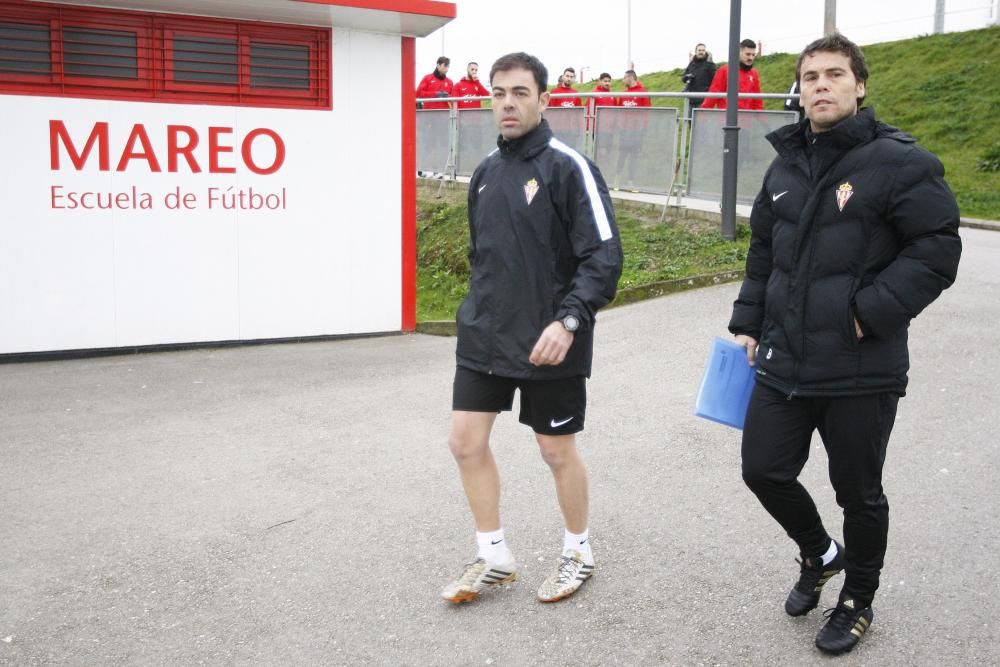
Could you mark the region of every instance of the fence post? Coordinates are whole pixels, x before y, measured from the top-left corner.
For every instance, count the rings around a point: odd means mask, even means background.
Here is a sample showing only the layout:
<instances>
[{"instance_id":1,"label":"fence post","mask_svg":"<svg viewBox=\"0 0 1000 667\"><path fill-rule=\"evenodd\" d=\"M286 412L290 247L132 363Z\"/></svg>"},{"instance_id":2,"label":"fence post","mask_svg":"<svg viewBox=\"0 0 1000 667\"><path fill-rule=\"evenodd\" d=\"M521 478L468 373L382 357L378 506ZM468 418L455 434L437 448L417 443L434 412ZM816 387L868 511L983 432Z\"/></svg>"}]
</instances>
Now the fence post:
<instances>
[{"instance_id":1,"label":"fence post","mask_svg":"<svg viewBox=\"0 0 1000 667\"><path fill-rule=\"evenodd\" d=\"M736 237L736 199L737 195L739 126L738 121L738 73L740 49L739 43L741 0L731 0L730 19L730 42L729 49L726 124L724 128L722 208L721 234L725 240L734 241Z\"/></svg>"}]
</instances>

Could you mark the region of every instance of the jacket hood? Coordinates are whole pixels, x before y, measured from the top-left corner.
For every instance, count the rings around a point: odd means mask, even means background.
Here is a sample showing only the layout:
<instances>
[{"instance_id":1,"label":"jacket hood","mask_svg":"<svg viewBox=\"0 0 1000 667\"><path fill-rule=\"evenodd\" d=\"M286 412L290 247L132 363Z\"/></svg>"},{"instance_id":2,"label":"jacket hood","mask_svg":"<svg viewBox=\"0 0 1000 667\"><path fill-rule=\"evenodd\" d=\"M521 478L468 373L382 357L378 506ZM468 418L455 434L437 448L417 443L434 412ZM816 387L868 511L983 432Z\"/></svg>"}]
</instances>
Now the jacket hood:
<instances>
[{"instance_id":1,"label":"jacket hood","mask_svg":"<svg viewBox=\"0 0 1000 667\"><path fill-rule=\"evenodd\" d=\"M880 137L888 137L904 142L911 143L915 141L912 136L895 127L877 120L873 108L865 107L853 116L845 119L833 127L826 135L830 146L843 149L849 149ZM770 133L766 137L781 157L787 157L800 151L805 144L810 125L808 118L804 118L797 123L784 126Z\"/></svg>"},{"instance_id":2,"label":"jacket hood","mask_svg":"<svg viewBox=\"0 0 1000 667\"><path fill-rule=\"evenodd\" d=\"M508 141L502 135L498 136L497 144L503 156L513 155L523 159L529 159L536 155L547 147L552 136L552 132L546 120L542 118L540 124L526 134L516 139Z\"/></svg>"}]
</instances>

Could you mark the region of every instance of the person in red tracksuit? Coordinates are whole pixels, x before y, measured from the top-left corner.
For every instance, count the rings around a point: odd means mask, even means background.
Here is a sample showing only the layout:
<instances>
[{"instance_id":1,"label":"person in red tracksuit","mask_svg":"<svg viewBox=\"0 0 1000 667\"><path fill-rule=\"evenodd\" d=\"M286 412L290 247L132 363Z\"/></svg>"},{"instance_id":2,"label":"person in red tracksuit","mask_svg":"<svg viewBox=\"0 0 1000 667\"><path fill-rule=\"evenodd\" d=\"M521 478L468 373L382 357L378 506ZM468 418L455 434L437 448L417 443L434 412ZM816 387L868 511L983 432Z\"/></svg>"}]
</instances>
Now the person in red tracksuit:
<instances>
[{"instance_id":1,"label":"person in red tracksuit","mask_svg":"<svg viewBox=\"0 0 1000 667\"><path fill-rule=\"evenodd\" d=\"M593 90L594 93L603 93L603 95L592 98L594 102L595 107L612 107L617 105L617 101L616 97L610 93L612 79L610 73L601 73L598 84Z\"/></svg>"},{"instance_id":2,"label":"person in red tracksuit","mask_svg":"<svg viewBox=\"0 0 1000 667\"><path fill-rule=\"evenodd\" d=\"M452 92L454 97L489 97L490 93L478 79L478 65L475 61L467 64L467 74L455 84ZM477 108L481 108L482 102L478 100L472 100L468 101L459 101L457 105L459 109Z\"/></svg>"},{"instance_id":3,"label":"person in red tracksuit","mask_svg":"<svg viewBox=\"0 0 1000 667\"><path fill-rule=\"evenodd\" d=\"M627 70L624 75L623 79L628 95L623 95L618 98L618 106L628 110L619 112L618 129L619 142L616 175L616 183L625 175L629 189L634 189L634 182L636 178L636 163L641 151L649 113L643 109L651 106L650 98L642 93L648 92L638 79L635 70ZM627 174L625 168L627 162Z\"/></svg>"},{"instance_id":4,"label":"person in red tracksuit","mask_svg":"<svg viewBox=\"0 0 1000 667\"><path fill-rule=\"evenodd\" d=\"M615 119L614 112L602 115L600 128L595 127L595 162L607 169L610 167L608 158L611 151L615 128ZM588 104L592 105L590 114L596 124L597 107L617 107L617 97L611 93L611 85L612 79L610 73L601 73L597 84L592 91L602 95L591 98ZM588 116L588 132L591 127L591 118ZM596 136L598 128L601 136Z\"/></svg>"},{"instance_id":5,"label":"person in red tracksuit","mask_svg":"<svg viewBox=\"0 0 1000 667\"><path fill-rule=\"evenodd\" d=\"M416 99L439 97L451 97L453 90L453 82L446 76L450 66L450 59L444 56L437 58L436 68L433 72L423 77L416 90ZM422 109L449 109L448 102L423 102Z\"/></svg>"},{"instance_id":6,"label":"person in red tracksuit","mask_svg":"<svg viewBox=\"0 0 1000 667\"><path fill-rule=\"evenodd\" d=\"M740 55L738 89L739 93L761 93L759 72L753 66L756 53L756 45L754 41L749 39L744 39L740 44L741 48ZM714 93L727 91L728 77L728 64L718 68L708 91ZM738 109L747 110L763 110L763 99L740 99L738 103ZM702 108L713 108L726 109L726 98L706 98Z\"/></svg>"},{"instance_id":7,"label":"person in red tracksuit","mask_svg":"<svg viewBox=\"0 0 1000 667\"><path fill-rule=\"evenodd\" d=\"M559 80L559 85L550 91L550 95L568 94L580 92L571 86L573 86L576 76L574 68L566 68ZM582 98L557 98L550 101L549 107L576 107L583 106Z\"/></svg>"}]
</instances>

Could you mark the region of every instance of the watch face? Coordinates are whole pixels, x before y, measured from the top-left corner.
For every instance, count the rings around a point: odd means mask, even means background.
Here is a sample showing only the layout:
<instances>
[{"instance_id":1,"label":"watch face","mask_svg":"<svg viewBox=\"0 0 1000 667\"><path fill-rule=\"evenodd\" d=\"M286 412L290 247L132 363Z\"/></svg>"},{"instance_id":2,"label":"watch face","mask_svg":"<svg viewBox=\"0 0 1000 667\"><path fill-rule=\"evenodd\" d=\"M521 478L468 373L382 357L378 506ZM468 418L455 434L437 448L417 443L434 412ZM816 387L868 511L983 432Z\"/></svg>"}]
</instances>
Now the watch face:
<instances>
[{"instance_id":1,"label":"watch face","mask_svg":"<svg viewBox=\"0 0 1000 667\"><path fill-rule=\"evenodd\" d=\"M579 326L579 322L577 318L571 315L564 317L563 322L564 326L568 331L573 332L577 330Z\"/></svg>"}]
</instances>

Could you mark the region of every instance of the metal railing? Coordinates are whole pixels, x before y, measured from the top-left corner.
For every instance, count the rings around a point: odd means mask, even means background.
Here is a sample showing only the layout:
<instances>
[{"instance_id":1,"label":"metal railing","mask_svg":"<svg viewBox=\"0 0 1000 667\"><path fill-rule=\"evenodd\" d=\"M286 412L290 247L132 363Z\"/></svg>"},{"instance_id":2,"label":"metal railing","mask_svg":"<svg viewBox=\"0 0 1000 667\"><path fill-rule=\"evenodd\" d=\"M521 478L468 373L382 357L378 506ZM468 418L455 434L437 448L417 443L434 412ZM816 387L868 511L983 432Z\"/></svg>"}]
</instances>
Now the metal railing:
<instances>
[{"instance_id":1,"label":"metal railing","mask_svg":"<svg viewBox=\"0 0 1000 667\"><path fill-rule=\"evenodd\" d=\"M690 109L689 98L724 98L726 93L684 92L647 93L639 96L684 98L684 107L626 107L594 106L591 97L635 96L627 92L580 93L551 96L555 98L584 98L584 107L550 107L543 113L556 137L596 163L610 188L666 196L666 204L674 195L678 206L683 196L712 201L721 201L722 179L724 109ZM457 109L454 103L447 109L417 110L417 171L451 180L471 176L479 162L496 148L497 131L490 108ZM775 152L764 136L771 131L798 119L795 111L739 111L739 174L737 196L739 203L751 203ZM739 94L740 99L788 99L796 94ZM426 102L489 101L491 97L433 98Z\"/></svg>"}]
</instances>

